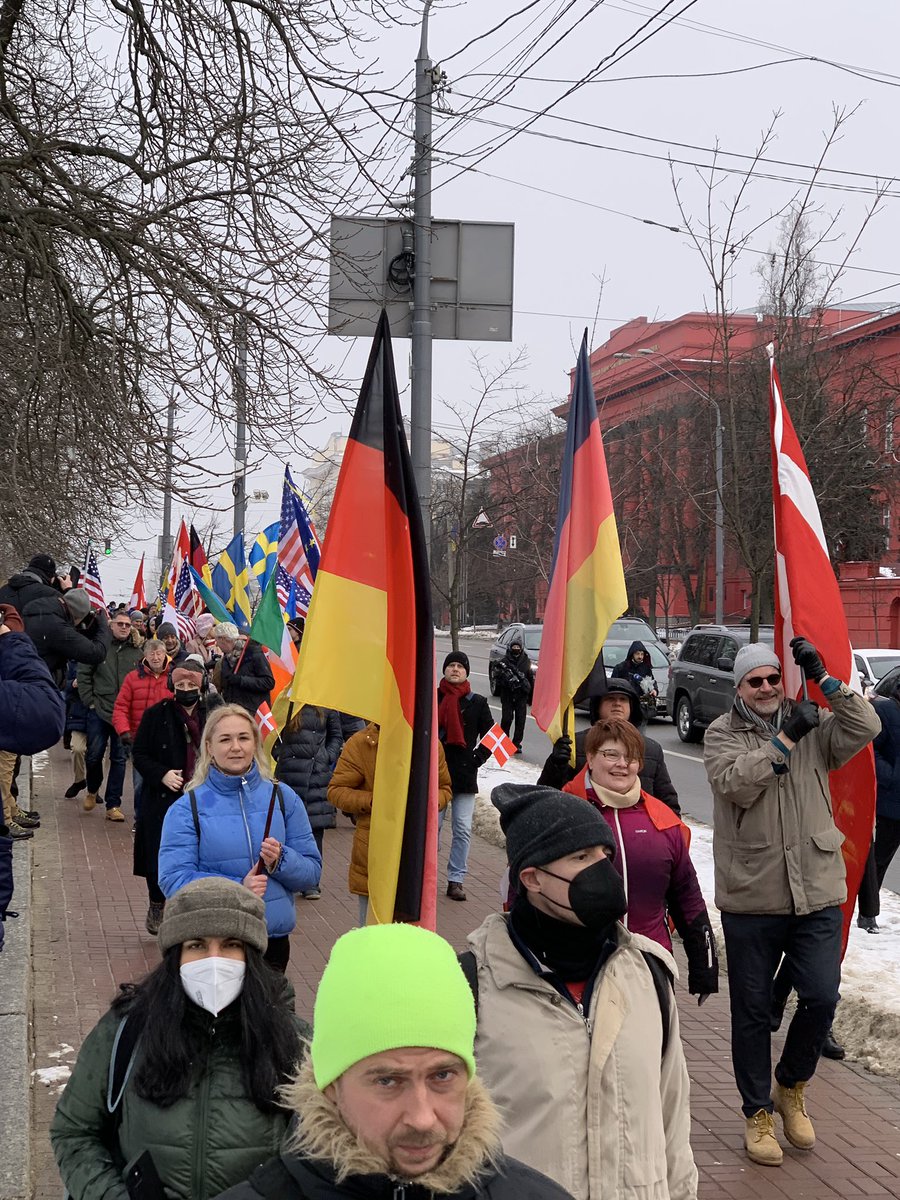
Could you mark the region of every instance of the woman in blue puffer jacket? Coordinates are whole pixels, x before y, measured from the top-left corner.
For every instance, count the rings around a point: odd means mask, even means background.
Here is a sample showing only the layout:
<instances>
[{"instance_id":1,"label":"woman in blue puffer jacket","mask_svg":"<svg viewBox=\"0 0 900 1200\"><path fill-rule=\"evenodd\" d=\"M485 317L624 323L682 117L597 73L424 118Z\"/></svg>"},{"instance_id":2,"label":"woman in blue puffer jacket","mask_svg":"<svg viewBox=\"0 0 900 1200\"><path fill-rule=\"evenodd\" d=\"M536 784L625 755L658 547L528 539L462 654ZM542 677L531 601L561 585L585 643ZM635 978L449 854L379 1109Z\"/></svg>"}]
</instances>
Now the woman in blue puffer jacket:
<instances>
[{"instance_id":1,"label":"woman in blue puffer jacket","mask_svg":"<svg viewBox=\"0 0 900 1200\"><path fill-rule=\"evenodd\" d=\"M194 879L218 874L242 884L264 899L269 940L265 958L275 968L284 972L289 958L289 934L296 924L294 894L317 888L321 871L321 860L303 803L287 785L274 783L262 759L259 733L252 714L238 705L225 705L211 712L204 729L201 750L193 778L184 785L184 794L169 808L163 824L158 873L160 888L167 898ZM265 825L274 788L276 792L269 837L264 838Z\"/></svg>"}]
</instances>

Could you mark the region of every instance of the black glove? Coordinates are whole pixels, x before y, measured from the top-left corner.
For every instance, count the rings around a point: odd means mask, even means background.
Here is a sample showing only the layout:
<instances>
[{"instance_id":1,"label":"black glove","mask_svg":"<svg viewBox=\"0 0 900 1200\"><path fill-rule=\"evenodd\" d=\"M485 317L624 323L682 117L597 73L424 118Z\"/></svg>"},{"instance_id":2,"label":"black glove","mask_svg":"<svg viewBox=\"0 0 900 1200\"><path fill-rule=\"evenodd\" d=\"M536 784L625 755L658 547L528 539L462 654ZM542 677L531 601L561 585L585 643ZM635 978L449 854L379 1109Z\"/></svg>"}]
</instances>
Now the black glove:
<instances>
[{"instance_id":1,"label":"black glove","mask_svg":"<svg viewBox=\"0 0 900 1200\"><path fill-rule=\"evenodd\" d=\"M126 746L130 746L133 741L130 731L126 731L119 734L119 739L122 744Z\"/></svg>"},{"instance_id":2,"label":"black glove","mask_svg":"<svg viewBox=\"0 0 900 1200\"><path fill-rule=\"evenodd\" d=\"M821 658L814 645L806 639L801 637L794 637L790 643L795 663L803 670L807 680L818 681L828 673Z\"/></svg>"},{"instance_id":3,"label":"black glove","mask_svg":"<svg viewBox=\"0 0 900 1200\"><path fill-rule=\"evenodd\" d=\"M690 994L702 997L718 992L718 979L719 969L716 942L707 914L703 913L697 916L691 924L682 934L683 943L688 963L688 988Z\"/></svg>"},{"instance_id":4,"label":"black glove","mask_svg":"<svg viewBox=\"0 0 900 1200\"><path fill-rule=\"evenodd\" d=\"M791 740L796 743L819 725L819 708L813 701L804 700L797 703L782 725L782 732Z\"/></svg>"},{"instance_id":5,"label":"black glove","mask_svg":"<svg viewBox=\"0 0 900 1200\"><path fill-rule=\"evenodd\" d=\"M567 735L563 735L555 741L550 758L556 763L569 763L571 758L572 744L571 738Z\"/></svg>"}]
</instances>

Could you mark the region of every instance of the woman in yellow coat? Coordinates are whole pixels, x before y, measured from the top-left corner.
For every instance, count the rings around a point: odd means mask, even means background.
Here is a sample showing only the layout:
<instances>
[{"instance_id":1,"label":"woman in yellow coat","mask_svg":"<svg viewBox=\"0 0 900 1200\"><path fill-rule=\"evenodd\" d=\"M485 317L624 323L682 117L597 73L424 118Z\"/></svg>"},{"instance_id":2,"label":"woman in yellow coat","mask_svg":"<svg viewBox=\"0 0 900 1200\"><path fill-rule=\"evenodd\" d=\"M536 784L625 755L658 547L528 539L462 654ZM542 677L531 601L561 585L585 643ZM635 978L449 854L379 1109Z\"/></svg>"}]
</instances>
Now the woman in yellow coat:
<instances>
[{"instance_id":1,"label":"woman in yellow coat","mask_svg":"<svg viewBox=\"0 0 900 1200\"><path fill-rule=\"evenodd\" d=\"M327 795L328 802L355 819L355 834L351 852L348 883L350 892L359 897L360 926L366 923L368 899L368 850L379 726L371 723L346 741L329 784ZM452 786L442 746L438 744L438 759L439 810L446 808L452 796Z\"/></svg>"}]
</instances>

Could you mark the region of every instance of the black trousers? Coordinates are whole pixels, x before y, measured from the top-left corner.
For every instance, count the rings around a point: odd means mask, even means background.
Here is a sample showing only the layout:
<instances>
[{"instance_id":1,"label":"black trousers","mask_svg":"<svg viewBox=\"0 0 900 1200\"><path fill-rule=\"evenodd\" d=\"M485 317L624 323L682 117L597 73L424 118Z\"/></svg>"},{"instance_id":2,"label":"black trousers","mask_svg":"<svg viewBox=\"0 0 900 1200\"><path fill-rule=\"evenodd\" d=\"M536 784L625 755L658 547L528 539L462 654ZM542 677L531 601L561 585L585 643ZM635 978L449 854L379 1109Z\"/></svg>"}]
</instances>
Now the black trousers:
<instances>
[{"instance_id":1,"label":"black trousers","mask_svg":"<svg viewBox=\"0 0 900 1200\"><path fill-rule=\"evenodd\" d=\"M763 1109L772 1112L771 1019L774 976L784 954L798 1003L774 1077L786 1088L813 1077L824 1042L830 1028L839 996L842 915L837 905L804 916L721 913L728 961L733 1067L745 1117Z\"/></svg>"},{"instance_id":2,"label":"black trousers","mask_svg":"<svg viewBox=\"0 0 900 1200\"><path fill-rule=\"evenodd\" d=\"M524 695L518 695L514 697L507 692L502 692L501 697L501 727L506 734L510 736L510 730L515 720L514 731L511 736L512 740L519 750L521 748L525 725L527 706L527 701Z\"/></svg>"},{"instance_id":3,"label":"black trousers","mask_svg":"<svg viewBox=\"0 0 900 1200\"><path fill-rule=\"evenodd\" d=\"M879 894L887 871L900 845L900 820L882 817L876 817L875 836L867 860L858 898L859 916L875 918L880 914L880 903Z\"/></svg>"},{"instance_id":4,"label":"black trousers","mask_svg":"<svg viewBox=\"0 0 900 1200\"><path fill-rule=\"evenodd\" d=\"M284 974L290 957L290 940L288 934L277 937L269 937L266 950L263 957L274 970Z\"/></svg>"}]
</instances>

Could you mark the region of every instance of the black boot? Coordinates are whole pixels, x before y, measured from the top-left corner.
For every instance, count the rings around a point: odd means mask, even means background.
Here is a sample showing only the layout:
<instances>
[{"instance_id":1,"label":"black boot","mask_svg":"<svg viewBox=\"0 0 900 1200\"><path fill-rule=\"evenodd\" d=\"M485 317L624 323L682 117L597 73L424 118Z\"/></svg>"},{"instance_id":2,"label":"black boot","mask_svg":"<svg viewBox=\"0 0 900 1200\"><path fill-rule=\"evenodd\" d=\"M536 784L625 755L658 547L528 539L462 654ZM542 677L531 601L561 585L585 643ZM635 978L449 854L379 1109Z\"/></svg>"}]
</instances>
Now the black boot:
<instances>
[{"instance_id":1,"label":"black boot","mask_svg":"<svg viewBox=\"0 0 900 1200\"><path fill-rule=\"evenodd\" d=\"M826 1058L837 1061L844 1060L846 1055L845 1049L834 1038L832 1029L830 1028L822 1048L821 1055Z\"/></svg>"}]
</instances>

